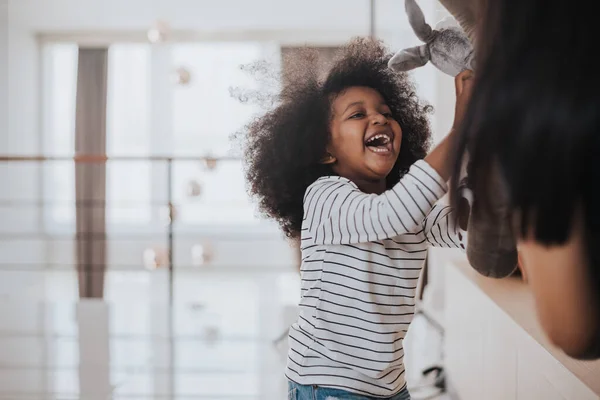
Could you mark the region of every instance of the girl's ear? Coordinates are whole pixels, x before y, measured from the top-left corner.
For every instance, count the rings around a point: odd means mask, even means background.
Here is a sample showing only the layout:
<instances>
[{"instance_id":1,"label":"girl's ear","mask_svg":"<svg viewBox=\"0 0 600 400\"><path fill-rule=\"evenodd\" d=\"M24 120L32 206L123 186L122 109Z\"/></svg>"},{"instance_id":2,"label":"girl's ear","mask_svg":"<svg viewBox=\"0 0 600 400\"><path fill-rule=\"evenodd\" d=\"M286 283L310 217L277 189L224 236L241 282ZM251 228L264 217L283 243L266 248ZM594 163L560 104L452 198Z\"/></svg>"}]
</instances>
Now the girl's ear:
<instances>
[{"instance_id":1,"label":"girl's ear","mask_svg":"<svg viewBox=\"0 0 600 400\"><path fill-rule=\"evenodd\" d=\"M325 156L321 159L321 164L325 164L325 165L329 164L333 164L338 160L328 151Z\"/></svg>"}]
</instances>

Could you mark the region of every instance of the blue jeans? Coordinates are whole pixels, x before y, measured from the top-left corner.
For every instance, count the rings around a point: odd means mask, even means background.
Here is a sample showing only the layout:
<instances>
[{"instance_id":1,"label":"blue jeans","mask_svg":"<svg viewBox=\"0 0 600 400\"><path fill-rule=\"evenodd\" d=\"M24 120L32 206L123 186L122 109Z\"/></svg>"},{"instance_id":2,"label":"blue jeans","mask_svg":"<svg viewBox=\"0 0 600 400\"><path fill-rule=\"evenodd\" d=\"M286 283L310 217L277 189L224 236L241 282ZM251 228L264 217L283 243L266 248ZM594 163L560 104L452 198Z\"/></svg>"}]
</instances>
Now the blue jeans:
<instances>
[{"instance_id":1,"label":"blue jeans","mask_svg":"<svg viewBox=\"0 0 600 400\"><path fill-rule=\"evenodd\" d=\"M371 397L353 393L342 390L315 386L311 385L299 385L294 382L288 381L288 400L325 400L329 399L344 400L370 400L383 399L380 397ZM391 400L410 400L410 394L406 388L394 396L384 399Z\"/></svg>"}]
</instances>

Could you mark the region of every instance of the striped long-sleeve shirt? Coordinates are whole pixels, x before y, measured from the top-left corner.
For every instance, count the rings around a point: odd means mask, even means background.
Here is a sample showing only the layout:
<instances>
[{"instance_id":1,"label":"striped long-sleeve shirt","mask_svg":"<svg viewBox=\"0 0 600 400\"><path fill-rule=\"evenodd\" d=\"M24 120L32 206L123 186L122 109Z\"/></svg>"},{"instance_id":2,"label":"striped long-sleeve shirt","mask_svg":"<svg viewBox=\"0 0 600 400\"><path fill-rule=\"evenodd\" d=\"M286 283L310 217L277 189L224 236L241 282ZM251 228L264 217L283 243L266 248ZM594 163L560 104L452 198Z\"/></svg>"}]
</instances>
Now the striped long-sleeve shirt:
<instances>
[{"instance_id":1,"label":"striped long-sleeve shirt","mask_svg":"<svg viewBox=\"0 0 600 400\"><path fill-rule=\"evenodd\" d=\"M301 235L301 295L299 319L290 327L288 361L286 371L287 378L302 385L320 385L372 396L389 397L405 389L403 340L414 314L416 287L429 245L445 247L464 247L467 232L461 232L455 227L450 208L437 202L447 191L446 183L423 159L416 162L397 185L380 195L365 194L350 180L336 176L321 177L308 188L304 200L304 218Z\"/></svg>"}]
</instances>

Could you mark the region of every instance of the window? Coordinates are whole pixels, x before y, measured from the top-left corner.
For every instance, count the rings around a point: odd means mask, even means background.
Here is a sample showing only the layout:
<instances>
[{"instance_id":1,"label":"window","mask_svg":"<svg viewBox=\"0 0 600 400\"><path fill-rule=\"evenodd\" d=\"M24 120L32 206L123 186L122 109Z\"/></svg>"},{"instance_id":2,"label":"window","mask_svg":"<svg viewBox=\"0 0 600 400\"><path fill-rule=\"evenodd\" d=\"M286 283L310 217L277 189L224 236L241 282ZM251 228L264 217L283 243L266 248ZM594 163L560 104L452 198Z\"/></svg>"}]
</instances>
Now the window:
<instances>
[{"instance_id":1,"label":"window","mask_svg":"<svg viewBox=\"0 0 600 400\"><path fill-rule=\"evenodd\" d=\"M115 43L109 49L107 112L107 152L109 156L170 156L186 158L173 163L172 197L178 209L178 226L193 229L219 226L264 228L269 232L275 232L275 224L257 218L255 206L247 196L240 160L219 161L213 170L205 168L200 161L189 161L193 157L231 155L231 135L244 127L259 110L258 105L241 103L230 95L230 88L261 89L259 81L239 67L263 59L274 61L274 68L280 67L281 55L296 49L262 42L192 42L163 44L156 47L147 43ZM162 161L133 160L121 161L114 160L107 163L107 228L111 230L129 227L146 229L150 225L159 229L164 228L164 209L167 203L168 183L166 163ZM47 44L44 49L44 98L46 154L73 156L78 46L71 43ZM53 162L46 172L46 196L51 204L46 213L48 224L73 227L75 223L74 196L74 170L72 162ZM436 93L430 69L417 70L414 75L420 95L431 100ZM179 68L190 74L188 83L179 85L174 79ZM320 47L320 51L326 59L334 54L335 47Z\"/></svg>"},{"instance_id":2,"label":"window","mask_svg":"<svg viewBox=\"0 0 600 400\"><path fill-rule=\"evenodd\" d=\"M75 102L77 72L78 50L76 45L70 44L53 44L46 47L43 54L44 73L44 145L46 154L54 156L74 156ZM46 216L46 221L49 225L73 223L75 213L74 208L75 191L74 180L74 167L72 162L64 161L55 161L46 166L44 184L44 197L49 203Z\"/></svg>"},{"instance_id":3,"label":"window","mask_svg":"<svg viewBox=\"0 0 600 400\"><path fill-rule=\"evenodd\" d=\"M107 156L147 156L151 155L150 114L150 46L145 44L120 44L110 46L108 60L107 127ZM110 226L122 224L147 224L151 222L151 165L150 161L111 161L107 163L107 224Z\"/></svg>"},{"instance_id":4,"label":"window","mask_svg":"<svg viewBox=\"0 0 600 400\"><path fill-rule=\"evenodd\" d=\"M190 84L174 86L171 108L173 112L172 128L173 136L173 150L176 155L191 156L227 156L232 154L231 135L244 127L259 110L256 105L242 103L230 94L230 88L241 88L245 90L258 89L257 84L253 77L241 70L240 66L251 63L263 57L263 46L259 43L191 43L172 45L172 64L175 68L182 67L190 73ZM254 207L246 194L241 161L220 161L212 171L195 162L176 162L175 167L175 202L180 205L180 221L185 224L232 225L257 224ZM201 194L196 199L187 196L189 185L194 182L199 183Z\"/></svg>"},{"instance_id":5,"label":"window","mask_svg":"<svg viewBox=\"0 0 600 400\"><path fill-rule=\"evenodd\" d=\"M172 64L174 68L183 67L190 73L190 82L186 85L175 85L172 99L173 119L172 124L175 155L201 155L209 153L220 156L228 155L231 145L229 136L243 127L258 110L254 105L242 103L230 95L230 88L235 87L250 89L257 89L257 84L251 76L240 69L240 65L251 63L263 57L262 50L263 46L259 43L191 43L187 44L173 44L172 49Z\"/></svg>"},{"instance_id":6,"label":"window","mask_svg":"<svg viewBox=\"0 0 600 400\"><path fill-rule=\"evenodd\" d=\"M221 160L211 169L189 158L206 156L219 157L232 155L231 135L244 127L259 110L256 105L242 103L230 95L230 88L259 89L253 77L239 67L267 57L279 58L278 47L269 54L266 49L274 49L273 45L254 42L219 43L175 43L158 47L145 43L121 43L110 45L109 52L107 109L107 156L114 157L172 156L186 158L173 163L173 198L178 210L178 224L192 228L217 226L265 226L268 232L274 230L274 225L257 218L254 204L248 199L240 159ZM168 185L165 161L129 160L112 160L107 163L107 222L109 230L132 227L164 226L164 215L159 211L166 206ZM44 49L44 128L46 155L72 156L74 152L75 107L78 46L70 43L46 45ZM51 199L46 214L48 226L74 227L75 222L74 193L74 169L71 161L51 162L46 172L46 198ZM184 68L191 76L188 84L178 84L174 79L177 68ZM199 196L189 196L192 186L199 188Z\"/></svg>"}]
</instances>

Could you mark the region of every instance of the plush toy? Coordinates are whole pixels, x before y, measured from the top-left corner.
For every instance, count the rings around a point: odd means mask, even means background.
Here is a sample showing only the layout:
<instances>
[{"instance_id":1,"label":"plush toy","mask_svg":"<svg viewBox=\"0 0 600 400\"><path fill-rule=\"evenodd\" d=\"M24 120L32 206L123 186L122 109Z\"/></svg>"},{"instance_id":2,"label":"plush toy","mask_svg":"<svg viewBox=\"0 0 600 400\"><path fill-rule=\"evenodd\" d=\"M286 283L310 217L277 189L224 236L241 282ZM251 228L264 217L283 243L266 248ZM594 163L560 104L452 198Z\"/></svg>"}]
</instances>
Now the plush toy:
<instances>
[{"instance_id":1,"label":"plush toy","mask_svg":"<svg viewBox=\"0 0 600 400\"><path fill-rule=\"evenodd\" d=\"M472 43L475 41L475 28L477 16L480 14L479 8L480 4L483 0L440 0L440 2L456 20L462 29L467 35Z\"/></svg>"},{"instance_id":2,"label":"plush toy","mask_svg":"<svg viewBox=\"0 0 600 400\"><path fill-rule=\"evenodd\" d=\"M467 233L467 257L473 268L483 275L496 278L506 277L518 270L518 256L515 239L512 233L508 206L508 196L498 170L490 177L488 189L493 193L489 211L485 213L473 198L469 189L468 163L460 179L461 185L458 189L461 207L457 210L459 224ZM474 70L473 34L475 30L476 0L441 0L441 2L456 19L447 19L439 23L434 30L426 23L423 13L415 0L405 0L405 7L410 23L418 38L426 44L399 51L389 62L389 67L398 72L404 72L423 66L430 62L440 70L453 77L466 69Z\"/></svg>"},{"instance_id":3,"label":"plush toy","mask_svg":"<svg viewBox=\"0 0 600 400\"><path fill-rule=\"evenodd\" d=\"M423 66L429 62L445 73L454 77L466 69L474 69L473 62L473 47L471 42L460 26L456 24L452 18L448 18L442 21L433 29L426 22L422 11L415 0L405 0L405 7L409 21L417 37L426 44L399 51L389 62L389 68L399 72L403 72Z\"/></svg>"}]
</instances>

